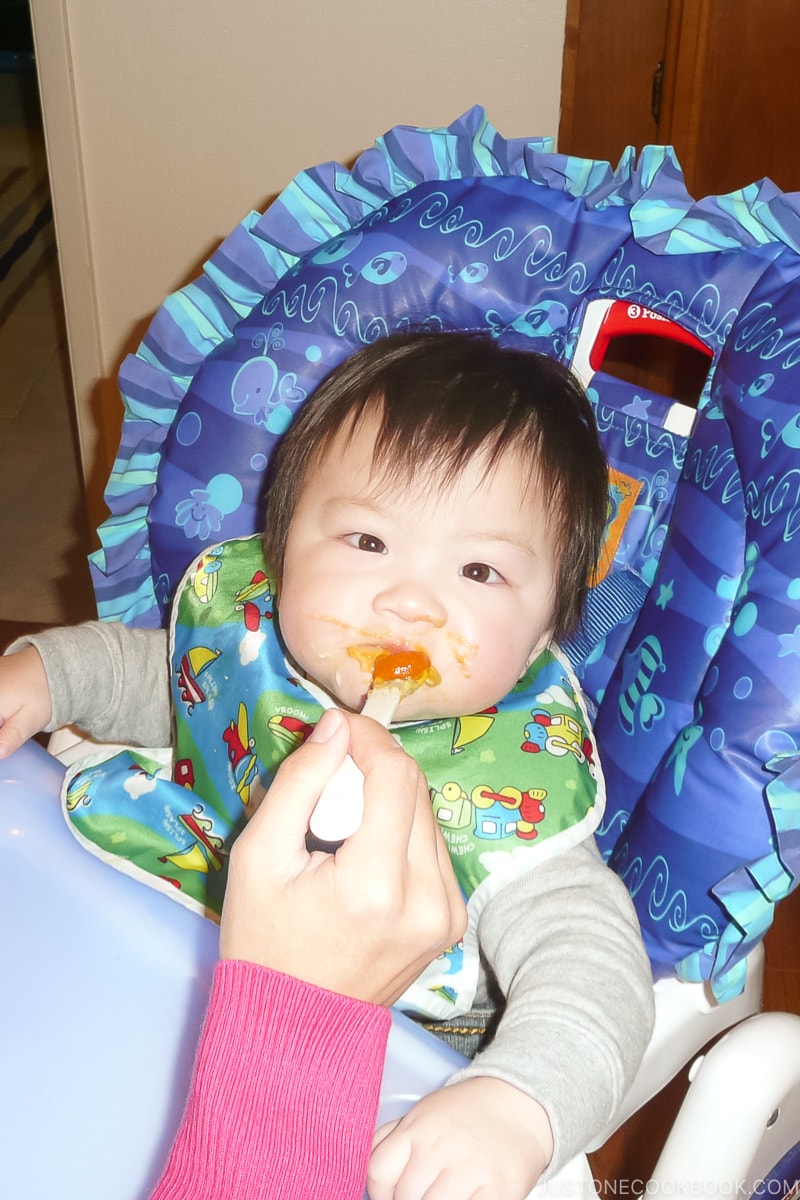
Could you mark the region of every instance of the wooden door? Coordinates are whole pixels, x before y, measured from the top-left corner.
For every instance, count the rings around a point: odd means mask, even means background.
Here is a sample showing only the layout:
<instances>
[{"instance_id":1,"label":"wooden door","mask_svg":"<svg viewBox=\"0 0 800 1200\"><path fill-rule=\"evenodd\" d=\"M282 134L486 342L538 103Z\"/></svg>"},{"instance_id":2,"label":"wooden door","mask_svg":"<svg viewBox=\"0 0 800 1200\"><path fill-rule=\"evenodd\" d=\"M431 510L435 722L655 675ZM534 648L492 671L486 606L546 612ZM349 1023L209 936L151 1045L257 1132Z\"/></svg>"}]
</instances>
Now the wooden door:
<instances>
[{"instance_id":1,"label":"wooden door","mask_svg":"<svg viewBox=\"0 0 800 1200\"><path fill-rule=\"evenodd\" d=\"M568 153L605 158L615 163L625 145L640 147L649 142L674 145L690 192L695 196L726 192L767 176L785 191L800 190L800 87L796 86L800 51L800 4L795 0L637 0L568 0L559 149Z\"/></svg>"},{"instance_id":2,"label":"wooden door","mask_svg":"<svg viewBox=\"0 0 800 1200\"><path fill-rule=\"evenodd\" d=\"M568 0L562 73L562 101L558 148L565 153L605 160L615 166L627 144L638 148L658 140L657 112L659 70L664 58L670 0Z\"/></svg>"}]
</instances>

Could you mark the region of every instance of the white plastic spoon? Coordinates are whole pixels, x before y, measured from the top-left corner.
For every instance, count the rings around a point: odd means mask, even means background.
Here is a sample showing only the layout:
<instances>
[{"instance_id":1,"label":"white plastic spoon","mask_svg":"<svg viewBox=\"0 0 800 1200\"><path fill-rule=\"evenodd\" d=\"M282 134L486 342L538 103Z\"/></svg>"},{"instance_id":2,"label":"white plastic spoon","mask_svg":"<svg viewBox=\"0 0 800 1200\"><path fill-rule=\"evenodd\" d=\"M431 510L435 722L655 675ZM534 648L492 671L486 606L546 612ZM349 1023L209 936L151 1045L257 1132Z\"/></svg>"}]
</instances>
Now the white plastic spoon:
<instances>
[{"instance_id":1,"label":"white plastic spoon","mask_svg":"<svg viewBox=\"0 0 800 1200\"><path fill-rule=\"evenodd\" d=\"M330 843L340 842L353 834L360 826L363 818L364 798L364 775L349 754L325 787L311 816L309 825L310 831L319 840ZM408 686L382 684L371 689L362 709L362 715L371 717L386 728L390 725L400 701L408 691Z\"/></svg>"},{"instance_id":2,"label":"white plastic spoon","mask_svg":"<svg viewBox=\"0 0 800 1200\"><path fill-rule=\"evenodd\" d=\"M361 712L388 728L401 700L415 691L424 684L434 685L440 683L440 677L424 650L410 648L379 648L372 664L372 684ZM359 829L363 816L363 775L349 755L324 790L311 816L309 826L312 836L326 842L340 842Z\"/></svg>"}]
</instances>

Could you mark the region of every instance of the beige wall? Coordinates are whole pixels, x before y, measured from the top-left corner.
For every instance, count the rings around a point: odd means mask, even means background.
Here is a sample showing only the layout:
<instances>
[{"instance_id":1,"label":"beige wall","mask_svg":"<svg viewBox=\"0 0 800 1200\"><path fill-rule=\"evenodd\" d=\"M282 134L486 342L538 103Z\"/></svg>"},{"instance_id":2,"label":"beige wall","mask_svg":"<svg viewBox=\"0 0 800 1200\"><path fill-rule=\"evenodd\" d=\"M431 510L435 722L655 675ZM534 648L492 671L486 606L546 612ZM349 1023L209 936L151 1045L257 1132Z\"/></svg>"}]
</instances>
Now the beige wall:
<instances>
[{"instance_id":1,"label":"beige wall","mask_svg":"<svg viewBox=\"0 0 800 1200\"><path fill-rule=\"evenodd\" d=\"M98 497L117 444L121 414L114 379L123 354L134 348L163 297L192 278L211 249L252 208L260 208L301 169L327 159L350 160L393 124L445 125L476 102L483 104L496 127L505 135L556 135L566 0L327 0L299 0L279 4L272 0L31 0L83 457L94 519L102 515Z\"/></svg>"}]
</instances>

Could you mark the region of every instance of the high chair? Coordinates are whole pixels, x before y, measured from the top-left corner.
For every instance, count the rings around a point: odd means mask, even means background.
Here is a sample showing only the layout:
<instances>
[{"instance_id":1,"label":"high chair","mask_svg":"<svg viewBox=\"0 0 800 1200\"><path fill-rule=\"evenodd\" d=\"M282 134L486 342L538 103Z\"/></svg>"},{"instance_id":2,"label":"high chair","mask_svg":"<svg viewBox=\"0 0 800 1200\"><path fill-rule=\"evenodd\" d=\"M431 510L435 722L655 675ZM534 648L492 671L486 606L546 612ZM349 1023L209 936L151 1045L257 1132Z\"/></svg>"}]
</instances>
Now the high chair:
<instances>
[{"instance_id":1,"label":"high chair","mask_svg":"<svg viewBox=\"0 0 800 1200\"><path fill-rule=\"evenodd\" d=\"M263 215L251 213L210 258L201 278L167 299L119 376L126 410L120 449L106 495L110 510L92 566L100 617L154 628L167 620L169 599L186 566L206 545L257 531L268 455L298 407L329 370L363 344L407 325L488 330L504 341L553 355L571 366L590 392L610 466L611 490L605 549L584 624L566 648L594 708L609 797L598 843L633 895L655 978L657 1029L635 1085L602 1142L692 1059L691 1086L647 1188L648 1194L760 1195L796 1170L800 1152L800 1016L760 1013L762 942L776 903L796 886L800 869L800 683L800 577L794 540L800 530L800 202L762 181L729 196L692 201L669 147L627 151L618 167L555 154L548 139L503 139L477 107L443 130L394 128L348 170L329 162L299 175ZM161 1096L143 1140L154 1162L167 1145L186 1062L186 1028L195 1028L213 949L213 928L122 876L96 875L90 858L80 884L58 871L52 898L97 886L110 889L102 920L117 903L168 942L182 980L178 988L164 957L139 950L145 972L178 997L161 1055ZM422 1075L398 1091L417 1095L451 1073L453 1059L423 1040L417 1056ZM585 1158L550 1184L551 1190L592 1189ZM36 761L43 794L56 787L58 767ZM32 1036L22 1037L24 1062L42 1053ZM392 1045L411 1035L398 1016ZM16 850L4 825L4 858Z\"/></svg>"}]
</instances>

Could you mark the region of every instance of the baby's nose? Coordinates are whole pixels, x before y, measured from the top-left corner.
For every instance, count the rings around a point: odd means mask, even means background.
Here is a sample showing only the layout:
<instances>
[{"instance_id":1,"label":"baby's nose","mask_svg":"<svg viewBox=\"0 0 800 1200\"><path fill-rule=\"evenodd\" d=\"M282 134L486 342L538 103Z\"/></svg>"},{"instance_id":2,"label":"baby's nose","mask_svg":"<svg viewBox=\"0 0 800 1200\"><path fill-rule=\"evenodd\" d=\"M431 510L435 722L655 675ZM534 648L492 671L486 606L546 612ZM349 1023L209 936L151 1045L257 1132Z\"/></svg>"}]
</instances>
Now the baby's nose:
<instances>
[{"instance_id":1,"label":"baby's nose","mask_svg":"<svg viewBox=\"0 0 800 1200\"><path fill-rule=\"evenodd\" d=\"M433 588L424 581L410 579L396 582L379 593L375 599L375 609L383 615L393 615L405 622L422 622L439 628L445 624L447 615L445 607Z\"/></svg>"}]
</instances>

